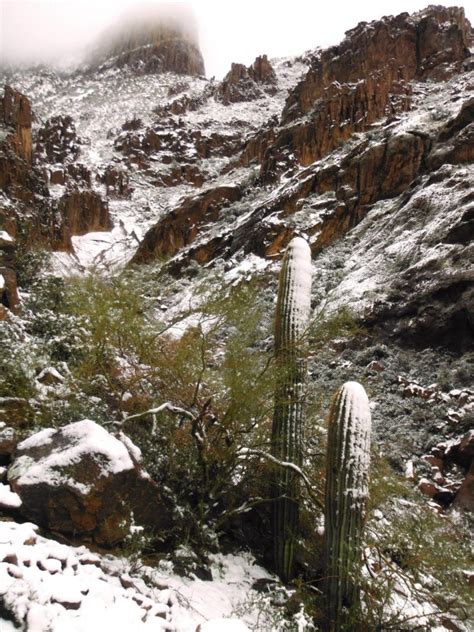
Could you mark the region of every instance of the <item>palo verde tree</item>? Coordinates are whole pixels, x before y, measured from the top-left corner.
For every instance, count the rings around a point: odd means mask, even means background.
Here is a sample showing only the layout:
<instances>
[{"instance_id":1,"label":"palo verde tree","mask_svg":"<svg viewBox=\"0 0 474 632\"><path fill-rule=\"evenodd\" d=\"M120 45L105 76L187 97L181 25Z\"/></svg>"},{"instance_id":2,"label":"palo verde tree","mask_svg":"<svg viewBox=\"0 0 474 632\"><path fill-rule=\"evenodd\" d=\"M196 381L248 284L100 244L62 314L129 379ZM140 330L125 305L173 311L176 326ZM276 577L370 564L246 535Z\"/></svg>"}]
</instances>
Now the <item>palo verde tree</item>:
<instances>
[{"instance_id":1,"label":"palo verde tree","mask_svg":"<svg viewBox=\"0 0 474 632\"><path fill-rule=\"evenodd\" d=\"M308 323L310 312L311 284L311 253L308 243L302 238L296 237L289 243L284 257L280 275L275 324L275 353L277 369L277 375L271 445L273 458L283 463L290 463L298 467L302 464L303 410L303 391L306 369L303 339ZM274 560L275 570L285 582L293 577L295 540L299 514L299 481L298 474L294 469L287 467L278 467L275 472L274 489L273 535L274 541Z\"/></svg>"}]
</instances>

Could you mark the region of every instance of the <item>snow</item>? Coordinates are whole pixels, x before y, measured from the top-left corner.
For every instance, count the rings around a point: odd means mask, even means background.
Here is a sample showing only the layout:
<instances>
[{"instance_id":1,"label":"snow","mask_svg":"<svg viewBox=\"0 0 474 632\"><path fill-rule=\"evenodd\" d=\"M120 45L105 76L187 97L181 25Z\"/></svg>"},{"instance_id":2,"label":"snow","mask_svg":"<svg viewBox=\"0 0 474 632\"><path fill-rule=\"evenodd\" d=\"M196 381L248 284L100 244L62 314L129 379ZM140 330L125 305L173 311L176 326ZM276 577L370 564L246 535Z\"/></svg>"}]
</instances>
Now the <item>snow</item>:
<instances>
[{"instance_id":1,"label":"snow","mask_svg":"<svg viewBox=\"0 0 474 632\"><path fill-rule=\"evenodd\" d=\"M0 290L3 290L5 287L5 280L4 276L0 274Z\"/></svg>"},{"instance_id":2,"label":"snow","mask_svg":"<svg viewBox=\"0 0 474 632\"><path fill-rule=\"evenodd\" d=\"M20 498L17 493L12 492L9 486L0 482L0 508L15 509L19 508L22 503Z\"/></svg>"},{"instance_id":3,"label":"snow","mask_svg":"<svg viewBox=\"0 0 474 632\"><path fill-rule=\"evenodd\" d=\"M67 475L66 471L67 467L79 461L83 455L89 453L95 456L95 460L100 466L102 476L133 469L134 465L126 446L120 441L111 435L103 428L91 420L84 420L64 426L59 432L53 429L46 429L33 435L18 445L19 451L42 447L51 444L56 436L60 433L63 440L59 444L58 448L37 459L33 459L27 455L18 456L9 470L9 480L16 479L20 486L33 485L46 482L51 485L56 486L66 484L85 494L89 491L90 486L76 481Z\"/></svg>"},{"instance_id":4,"label":"snow","mask_svg":"<svg viewBox=\"0 0 474 632\"><path fill-rule=\"evenodd\" d=\"M91 630L112 629L116 632L142 632L164 630L176 632L194 632L200 623L202 631L243 632L248 629L270 632L280 629L272 626L272 613L268 614L270 606L266 604L266 617L259 604L260 595L251 588L256 579L273 579L248 553L212 556L212 582L174 575L170 563L163 563L156 569L143 566L137 572L127 559L92 553L84 547L72 547L40 536L36 525L29 523L0 522L0 585L4 607L15 616L20 626L15 628L0 617L0 631L16 629L25 632L87 632Z\"/></svg>"},{"instance_id":5,"label":"snow","mask_svg":"<svg viewBox=\"0 0 474 632\"><path fill-rule=\"evenodd\" d=\"M282 270L284 287L280 288L283 297L281 306L283 318L289 318L288 327L296 338L300 337L304 332L307 326L311 308L311 281L312 277L311 256L311 250L306 240L300 237L295 237L289 243L286 251ZM288 308L289 313L285 314Z\"/></svg>"},{"instance_id":6,"label":"snow","mask_svg":"<svg viewBox=\"0 0 474 632\"><path fill-rule=\"evenodd\" d=\"M199 632L249 632L249 629L241 620L220 618L208 621L200 625Z\"/></svg>"},{"instance_id":7,"label":"snow","mask_svg":"<svg viewBox=\"0 0 474 632\"><path fill-rule=\"evenodd\" d=\"M0 241L12 243L13 244L14 243L14 239L10 236L8 232L4 230L0 230Z\"/></svg>"},{"instance_id":8,"label":"snow","mask_svg":"<svg viewBox=\"0 0 474 632\"><path fill-rule=\"evenodd\" d=\"M43 369L37 377L37 380L41 382L42 379L48 376L50 376L59 382L64 382L64 377L53 367L45 367L47 368Z\"/></svg>"}]
</instances>

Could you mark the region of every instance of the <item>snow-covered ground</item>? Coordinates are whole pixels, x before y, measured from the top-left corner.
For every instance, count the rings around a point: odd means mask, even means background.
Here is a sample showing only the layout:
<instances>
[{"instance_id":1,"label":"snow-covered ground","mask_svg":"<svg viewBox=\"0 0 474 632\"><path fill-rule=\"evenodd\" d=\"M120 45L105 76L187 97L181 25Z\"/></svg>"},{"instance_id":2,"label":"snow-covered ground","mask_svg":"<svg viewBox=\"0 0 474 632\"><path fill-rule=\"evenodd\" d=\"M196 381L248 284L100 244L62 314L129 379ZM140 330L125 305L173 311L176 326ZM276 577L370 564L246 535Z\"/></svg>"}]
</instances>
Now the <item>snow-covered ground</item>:
<instances>
[{"instance_id":1,"label":"snow-covered ground","mask_svg":"<svg viewBox=\"0 0 474 632\"><path fill-rule=\"evenodd\" d=\"M204 581L194 576L182 577L173 573L173 564L164 561L154 568L135 563L128 559L90 552L85 546L73 547L39 535L37 526L31 523L0 522L0 602L4 603L0 615L0 632L13 632L19 629L28 632L89 632L93 630L112 629L116 632L139 632L165 630L177 632L194 632L199 624L210 622L202 631L218 630L223 632L253 630L266 631L282 629L278 622L281 618L277 607L272 605L269 598L251 587L259 580L273 581L273 577L255 562L252 556L246 553L211 556L212 581ZM6 611L13 613L15 622L6 618Z\"/></svg>"}]
</instances>

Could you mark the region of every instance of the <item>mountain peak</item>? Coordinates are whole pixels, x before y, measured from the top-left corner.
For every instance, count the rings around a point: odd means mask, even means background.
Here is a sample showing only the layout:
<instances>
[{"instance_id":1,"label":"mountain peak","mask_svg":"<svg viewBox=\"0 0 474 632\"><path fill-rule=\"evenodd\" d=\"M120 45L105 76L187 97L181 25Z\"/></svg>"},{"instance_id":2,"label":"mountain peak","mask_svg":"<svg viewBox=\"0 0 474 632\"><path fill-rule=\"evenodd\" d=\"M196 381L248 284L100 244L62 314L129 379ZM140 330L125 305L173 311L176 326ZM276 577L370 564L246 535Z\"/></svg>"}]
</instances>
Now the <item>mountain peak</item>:
<instances>
[{"instance_id":1,"label":"mountain peak","mask_svg":"<svg viewBox=\"0 0 474 632\"><path fill-rule=\"evenodd\" d=\"M197 28L194 16L187 6L180 6L163 4L141 3L132 7L122 15L117 22L103 33L90 59L91 69L129 66L139 74L156 74L166 72L195 76L205 75L204 61L198 43Z\"/></svg>"}]
</instances>

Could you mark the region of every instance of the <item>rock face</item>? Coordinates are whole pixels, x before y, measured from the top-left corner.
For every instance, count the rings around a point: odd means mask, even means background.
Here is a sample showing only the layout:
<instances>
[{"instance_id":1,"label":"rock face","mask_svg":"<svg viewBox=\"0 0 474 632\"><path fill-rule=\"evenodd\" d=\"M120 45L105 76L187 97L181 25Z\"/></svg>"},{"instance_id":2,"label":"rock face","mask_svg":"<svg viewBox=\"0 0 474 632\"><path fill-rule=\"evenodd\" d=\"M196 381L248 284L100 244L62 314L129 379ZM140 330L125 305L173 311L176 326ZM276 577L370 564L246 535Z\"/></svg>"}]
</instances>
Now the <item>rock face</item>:
<instances>
[{"instance_id":1,"label":"rock face","mask_svg":"<svg viewBox=\"0 0 474 632\"><path fill-rule=\"evenodd\" d=\"M162 505L158 486L138 467L136 450L128 440L126 445L92 421L84 420L64 427L59 430L47 429L36 434L19 444L8 472L9 483L22 500L21 512L27 518L53 531L73 536L86 537L103 546L111 546L121 541L127 535L131 522L158 531L169 525L168 516Z\"/></svg>"},{"instance_id":2,"label":"rock face","mask_svg":"<svg viewBox=\"0 0 474 632\"><path fill-rule=\"evenodd\" d=\"M0 205L0 226L14 238L22 237L21 247L48 247L52 249L72 250L71 237L93 231L111 230L112 225L107 204L99 194L89 189L91 185L91 172L81 163L73 162L78 155L80 145L72 118L68 116L58 116L51 119L38 131L35 155L32 150L32 114L29 98L6 85L2 104L3 138L0 142L0 188L14 202L9 205ZM5 280L2 304L15 311L18 305L18 296L14 287L14 270L7 270L3 276ZM69 191L58 200L50 198L48 183L54 184L69 185ZM60 165L47 171L39 166L42 161ZM10 265L12 256L5 264ZM0 250L5 251L0 243Z\"/></svg>"},{"instance_id":3,"label":"rock face","mask_svg":"<svg viewBox=\"0 0 474 632\"><path fill-rule=\"evenodd\" d=\"M338 46L322 51L312 59L311 67L304 78L289 95L282 115L279 133L268 143L261 167L263 179L271 182L277 174L295 162L306 166L326 155L354 133L366 130L376 120L384 116L392 116L410 107L410 87L407 83L415 79L445 79L457 72L468 55L472 32L463 10L458 8L429 7L426 11L410 16L406 13L368 24L362 23L347 33L344 41Z\"/></svg>"},{"instance_id":4,"label":"rock face","mask_svg":"<svg viewBox=\"0 0 474 632\"><path fill-rule=\"evenodd\" d=\"M29 99L9 86L5 86L4 96L1 105L1 110L3 122L7 127L12 129L13 131L8 140L15 153L29 164L32 162L32 118L31 105Z\"/></svg>"},{"instance_id":5,"label":"rock face","mask_svg":"<svg viewBox=\"0 0 474 632\"><path fill-rule=\"evenodd\" d=\"M254 64L247 68L243 64L233 63L230 70L218 87L216 97L227 105L231 103L250 101L262 96L262 89L272 94L276 81L276 75L266 55L264 55L256 58Z\"/></svg>"},{"instance_id":6,"label":"rock face","mask_svg":"<svg viewBox=\"0 0 474 632\"><path fill-rule=\"evenodd\" d=\"M18 312L20 304L20 300L17 287L16 276L14 270L4 267L0 267L0 303L9 310L14 313Z\"/></svg>"},{"instance_id":7,"label":"rock face","mask_svg":"<svg viewBox=\"0 0 474 632\"><path fill-rule=\"evenodd\" d=\"M102 69L127 66L132 69L138 74L152 74L170 72L182 75L201 76L205 74L204 61L197 42L197 38L193 28L189 28L189 16L183 16L183 20L164 15L157 12L152 12L148 15L140 16L129 15L125 17L120 25L106 37L95 56L92 67L98 67Z\"/></svg>"},{"instance_id":8,"label":"rock face","mask_svg":"<svg viewBox=\"0 0 474 632\"><path fill-rule=\"evenodd\" d=\"M133 258L131 263L146 263L153 259L159 259L172 256L184 246L191 244L197 237L203 225L216 220L222 208L240 199L241 195L240 188L233 186L221 186L206 191L195 197L186 198L181 205L166 216L147 232L139 248Z\"/></svg>"},{"instance_id":9,"label":"rock face","mask_svg":"<svg viewBox=\"0 0 474 632\"><path fill-rule=\"evenodd\" d=\"M112 227L112 222L109 213L108 204L98 194L93 191L85 190L76 190L65 194L60 200L58 208L61 219L61 223L58 237L54 244L54 248L58 250L67 250L71 249L71 236L78 236L83 235L89 232L104 231L109 231Z\"/></svg>"}]
</instances>

